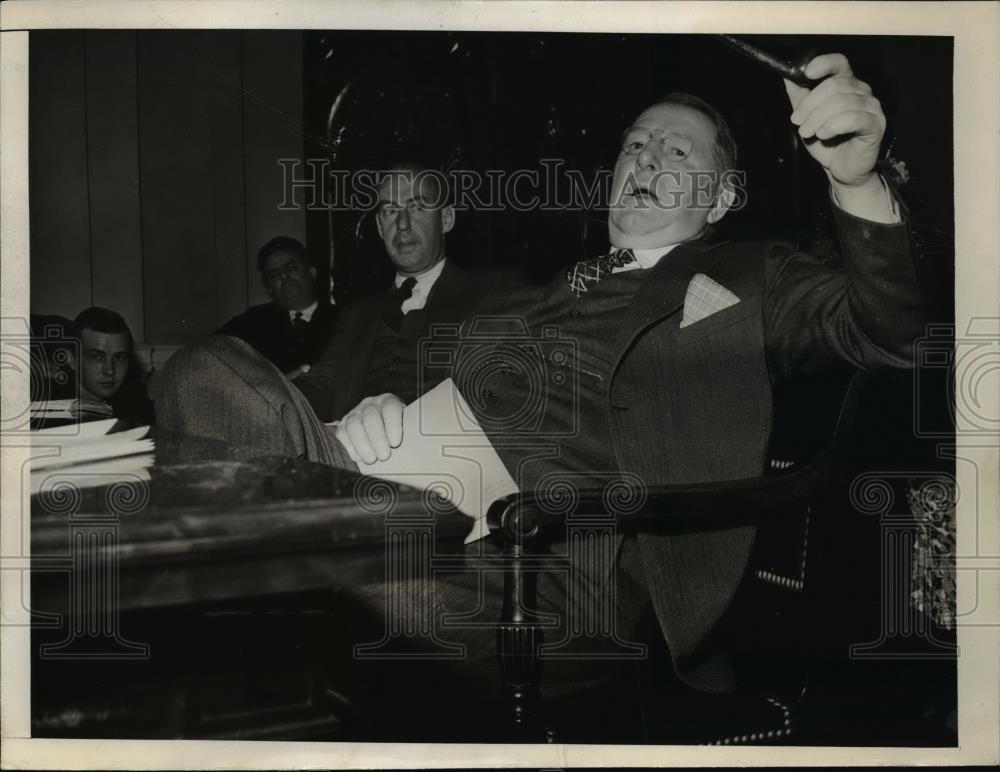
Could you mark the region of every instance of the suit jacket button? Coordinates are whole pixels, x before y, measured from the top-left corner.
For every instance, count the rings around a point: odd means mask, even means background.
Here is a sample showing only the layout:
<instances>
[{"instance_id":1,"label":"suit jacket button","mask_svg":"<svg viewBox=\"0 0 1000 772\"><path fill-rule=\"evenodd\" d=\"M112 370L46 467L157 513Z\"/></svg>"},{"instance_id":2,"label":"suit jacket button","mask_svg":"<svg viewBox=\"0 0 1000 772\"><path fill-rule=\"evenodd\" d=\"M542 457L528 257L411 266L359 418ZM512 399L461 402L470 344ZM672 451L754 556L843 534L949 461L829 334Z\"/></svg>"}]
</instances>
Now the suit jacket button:
<instances>
[{"instance_id":1,"label":"suit jacket button","mask_svg":"<svg viewBox=\"0 0 1000 772\"><path fill-rule=\"evenodd\" d=\"M570 316L575 318L580 316L581 312L578 308L573 308L570 312Z\"/></svg>"},{"instance_id":2,"label":"suit jacket button","mask_svg":"<svg viewBox=\"0 0 1000 772\"><path fill-rule=\"evenodd\" d=\"M491 389L485 388L480 391L482 397L486 399L490 399L494 396L494 392Z\"/></svg>"}]
</instances>

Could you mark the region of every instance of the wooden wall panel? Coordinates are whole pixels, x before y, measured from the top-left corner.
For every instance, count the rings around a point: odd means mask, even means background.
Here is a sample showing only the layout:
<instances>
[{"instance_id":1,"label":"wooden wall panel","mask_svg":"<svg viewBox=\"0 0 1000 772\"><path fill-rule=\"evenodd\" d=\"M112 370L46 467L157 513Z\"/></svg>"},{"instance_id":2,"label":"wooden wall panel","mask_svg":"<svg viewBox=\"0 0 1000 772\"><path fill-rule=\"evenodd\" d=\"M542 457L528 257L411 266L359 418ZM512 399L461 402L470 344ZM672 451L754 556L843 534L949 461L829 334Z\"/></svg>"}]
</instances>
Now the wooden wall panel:
<instances>
[{"instance_id":1,"label":"wooden wall panel","mask_svg":"<svg viewBox=\"0 0 1000 772\"><path fill-rule=\"evenodd\" d=\"M152 341L175 343L192 342L213 329L216 316L216 266L213 230L211 134L211 87L204 82L202 47L211 44L209 31L145 31L138 33L139 122L143 219L144 297L147 330Z\"/></svg>"},{"instance_id":2,"label":"wooden wall panel","mask_svg":"<svg viewBox=\"0 0 1000 772\"><path fill-rule=\"evenodd\" d=\"M29 40L29 145L30 267L30 308L33 313L60 314L71 318L91 303L91 267L87 164L85 37L82 31L51 31L44 34L32 33Z\"/></svg>"},{"instance_id":3,"label":"wooden wall panel","mask_svg":"<svg viewBox=\"0 0 1000 772\"><path fill-rule=\"evenodd\" d=\"M137 114L136 50L134 31L91 30L86 32L88 159L94 304L114 309L123 315L137 340L144 340L143 267Z\"/></svg>"},{"instance_id":4,"label":"wooden wall panel","mask_svg":"<svg viewBox=\"0 0 1000 772\"><path fill-rule=\"evenodd\" d=\"M248 275L246 256L245 208L246 204L244 170L242 62L243 50L242 32L235 31L215 32L211 46L205 50L212 88L211 101L211 144L214 226L215 268L217 275L215 328L246 308L249 298L248 282L256 280L256 274Z\"/></svg>"},{"instance_id":5,"label":"wooden wall panel","mask_svg":"<svg viewBox=\"0 0 1000 772\"><path fill-rule=\"evenodd\" d=\"M284 211L277 209L283 199L283 174L278 158L303 158L302 33L295 31L246 31L244 35L244 122L246 186L248 192L246 206L247 257L250 276L256 276L255 255L260 246L274 236L287 235L305 242L306 220L304 210ZM251 303L261 303L268 299L261 283L255 280L250 283Z\"/></svg>"},{"instance_id":6,"label":"wooden wall panel","mask_svg":"<svg viewBox=\"0 0 1000 772\"><path fill-rule=\"evenodd\" d=\"M187 31L88 31L32 32L30 72L31 310L72 316L92 303L113 308L124 315L137 339L162 346L197 341L251 303L267 300L255 267L255 252L264 241L280 233L305 238L305 213L278 211L283 194L280 158L302 158L302 37L300 32Z\"/></svg>"}]
</instances>

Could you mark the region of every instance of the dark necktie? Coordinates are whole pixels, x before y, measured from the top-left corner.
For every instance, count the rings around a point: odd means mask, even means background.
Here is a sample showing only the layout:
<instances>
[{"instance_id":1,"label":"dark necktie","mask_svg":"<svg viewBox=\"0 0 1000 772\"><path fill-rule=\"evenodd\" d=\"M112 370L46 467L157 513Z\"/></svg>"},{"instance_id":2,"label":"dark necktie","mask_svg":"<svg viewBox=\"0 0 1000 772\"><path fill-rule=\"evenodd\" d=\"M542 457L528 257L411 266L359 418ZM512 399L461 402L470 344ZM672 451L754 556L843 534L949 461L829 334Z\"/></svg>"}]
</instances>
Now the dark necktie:
<instances>
[{"instance_id":1,"label":"dark necktie","mask_svg":"<svg viewBox=\"0 0 1000 772\"><path fill-rule=\"evenodd\" d=\"M297 333L304 334L308 330L309 322L304 317L302 311L296 311L293 320L293 326Z\"/></svg>"},{"instance_id":2,"label":"dark necktie","mask_svg":"<svg viewBox=\"0 0 1000 772\"><path fill-rule=\"evenodd\" d=\"M567 271L566 278L571 292L579 298L615 268L630 264L636 260L633 252L629 249L622 249L594 259L578 262Z\"/></svg>"},{"instance_id":3,"label":"dark necktie","mask_svg":"<svg viewBox=\"0 0 1000 772\"><path fill-rule=\"evenodd\" d=\"M403 283L388 294L383 312L383 318L388 326L398 333L402 324L403 315L401 307L404 302L411 297L413 288L416 284L416 279L413 277L409 277Z\"/></svg>"}]
</instances>

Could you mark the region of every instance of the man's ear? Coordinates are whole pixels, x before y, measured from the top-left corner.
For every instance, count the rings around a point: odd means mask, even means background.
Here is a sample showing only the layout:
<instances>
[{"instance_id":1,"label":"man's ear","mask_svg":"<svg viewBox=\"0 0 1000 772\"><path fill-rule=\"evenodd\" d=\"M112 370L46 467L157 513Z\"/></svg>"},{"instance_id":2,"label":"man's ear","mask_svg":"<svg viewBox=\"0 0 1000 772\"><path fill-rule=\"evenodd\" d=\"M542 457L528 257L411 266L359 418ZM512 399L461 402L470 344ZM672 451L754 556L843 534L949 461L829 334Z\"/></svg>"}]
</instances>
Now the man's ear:
<instances>
[{"instance_id":1,"label":"man's ear","mask_svg":"<svg viewBox=\"0 0 1000 772\"><path fill-rule=\"evenodd\" d=\"M736 193L730 186L723 184L707 217L708 224L714 224L720 221L726 213L733 205L736 199Z\"/></svg>"},{"instance_id":2,"label":"man's ear","mask_svg":"<svg viewBox=\"0 0 1000 772\"><path fill-rule=\"evenodd\" d=\"M455 221L456 213L454 207L450 205L447 205L441 210L442 228L442 233L448 233L453 229Z\"/></svg>"},{"instance_id":3,"label":"man's ear","mask_svg":"<svg viewBox=\"0 0 1000 772\"><path fill-rule=\"evenodd\" d=\"M308 270L313 281L317 280L318 273L316 267L312 265L308 265Z\"/></svg>"}]
</instances>

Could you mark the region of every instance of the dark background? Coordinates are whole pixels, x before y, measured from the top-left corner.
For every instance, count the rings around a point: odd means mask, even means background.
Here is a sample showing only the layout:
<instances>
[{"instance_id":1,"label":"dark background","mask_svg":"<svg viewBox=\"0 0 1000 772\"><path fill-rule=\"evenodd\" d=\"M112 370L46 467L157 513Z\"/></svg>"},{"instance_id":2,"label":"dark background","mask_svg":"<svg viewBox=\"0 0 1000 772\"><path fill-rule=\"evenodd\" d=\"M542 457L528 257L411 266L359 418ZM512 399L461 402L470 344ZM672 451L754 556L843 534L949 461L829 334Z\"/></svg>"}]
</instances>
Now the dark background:
<instances>
[{"instance_id":1,"label":"dark background","mask_svg":"<svg viewBox=\"0 0 1000 772\"><path fill-rule=\"evenodd\" d=\"M671 91L690 91L717 107L730 123L738 143L750 193L746 208L725 216L718 238L788 238L804 246L830 250L825 178L796 141L788 118L790 109L781 80L708 35L628 35L520 33L315 32L304 33L304 100L307 156L331 156L325 143L330 106L343 87L350 86L331 126L336 146L332 168L370 168L410 147L459 169L540 169L539 158L558 158L590 180L597 169L613 165L621 131L654 99ZM952 42L951 38L795 36L749 36L744 38L789 61L835 50L846 54L859 77L871 84L889 119L884 154L905 165L906 175L895 175L902 194L937 253L929 264L940 313L950 319L953 225L952 196ZM449 255L470 266L514 265L543 281L559 267L594 254L606 246L606 212L462 212L449 239ZM338 293L362 293L386 281L390 270L369 218L357 233L358 214L333 215L334 278ZM324 212L306 215L310 244L322 244L328 239L329 223Z\"/></svg>"},{"instance_id":2,"label":"dark background","mask_svg":"<svg viewBox=\"0 0 1000 772\"><path fill-rule=\"evenodd\" d=\"M258 247L281 233L305 240L323 277L333 272L333 293L341 302L386 284L391 273L386 255L365 212L336 212L332 219L324 209L282 208L287 192L280 162L328 161L330 167L350 171L377 166L401 152L426 154L456 169L540 170L540 159L558 159L589 182L615 160L620 133L648 103L672 90L692 91L718 107L734 128L747 176L748 205L724 217L718 238L784 238L831 255L825 177L795 141L782 81L708 35L666 35L254 30L57 30L32 33L30 40L31 311L71 317L94 303L123 313L137 341L158 348L196 341L251 304L267 300L253 261ZM747 39L792 62L819 52L842 51L882 101L889 123L883 150L907 172L893 175L927 246L927 273L936 319L952 319L953 255L952 166L952 39L940 37L751 36ZM461 212L449 242L450 257L472 268L514 266L536 281L606 247L606 213L592 212ZM345 86L350 86L332 125L333 144L326 125L332 103Z\"/></svg>"}]
</instances>

